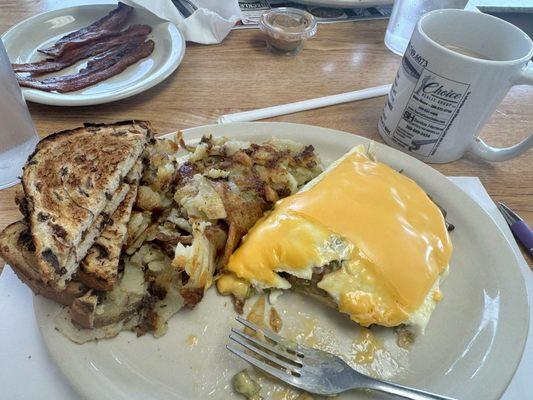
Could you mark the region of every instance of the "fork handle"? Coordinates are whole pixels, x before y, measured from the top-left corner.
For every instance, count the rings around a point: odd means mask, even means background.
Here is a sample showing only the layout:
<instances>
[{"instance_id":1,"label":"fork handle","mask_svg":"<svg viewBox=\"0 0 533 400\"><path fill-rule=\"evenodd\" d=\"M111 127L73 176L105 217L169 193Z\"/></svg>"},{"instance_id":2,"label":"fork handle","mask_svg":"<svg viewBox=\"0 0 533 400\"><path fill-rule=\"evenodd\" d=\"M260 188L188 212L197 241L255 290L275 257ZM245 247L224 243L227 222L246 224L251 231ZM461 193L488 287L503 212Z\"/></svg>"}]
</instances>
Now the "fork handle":
<instances>
[{"instance_id":1,"label":"fork handle","mask_svg":"<svg viewBox=\"0 0 533 400\"><path fill-rule=\"evenodd\" d=\"M404 398L414 400L454 400L452 398L435 394L428 392L388 382L373 379L369 381L367 387L370 389L386 393L391 394Z\"/></svg>"}]
</instances>

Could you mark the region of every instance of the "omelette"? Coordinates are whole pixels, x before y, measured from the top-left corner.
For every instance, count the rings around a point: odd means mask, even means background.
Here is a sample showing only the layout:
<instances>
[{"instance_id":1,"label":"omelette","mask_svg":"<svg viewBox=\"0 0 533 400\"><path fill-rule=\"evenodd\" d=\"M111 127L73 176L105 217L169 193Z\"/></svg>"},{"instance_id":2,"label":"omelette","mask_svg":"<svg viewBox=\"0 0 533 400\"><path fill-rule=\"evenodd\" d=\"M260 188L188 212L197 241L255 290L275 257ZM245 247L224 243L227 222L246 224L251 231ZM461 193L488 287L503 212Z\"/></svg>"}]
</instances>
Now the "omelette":
<instances>
[{"instance_id":1,"label":"omelette","mask_svg":"<svg viewBox=\"0 0 533 400\"><path fill-rule=\"evenodd\" d=\"M273 209L261 218L247 234L240 246L231 256L226 266L226 273L216 282L220 292L243 297L250 285L258 289L297 289L324 300L362 326L379 325L390 327L403 324L410 325L423 333L430 316L441 297L439 286L441 280L447 273L452 251L452 246L443 213L417 183L383 163L377 162L368 157L364 147L357 146L302 188L298 193L278 201Z\"/></svg>"}]
</instances>

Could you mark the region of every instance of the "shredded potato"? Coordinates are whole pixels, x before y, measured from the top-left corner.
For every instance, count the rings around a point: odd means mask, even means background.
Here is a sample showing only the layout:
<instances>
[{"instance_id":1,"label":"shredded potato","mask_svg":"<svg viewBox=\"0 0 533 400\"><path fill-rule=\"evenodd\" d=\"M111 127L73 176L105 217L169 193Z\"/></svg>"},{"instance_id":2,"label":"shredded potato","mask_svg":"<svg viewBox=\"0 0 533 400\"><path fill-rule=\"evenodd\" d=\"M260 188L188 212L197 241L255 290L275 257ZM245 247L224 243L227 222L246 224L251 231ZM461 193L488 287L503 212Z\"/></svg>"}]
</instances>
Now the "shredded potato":
<instances>
[{"instance_id":1,"label":"shredded potato","mask_svg":"<svg viewBox=\"0 0 533 400\"><path fill-rule=\"evenodd\" d=\"M278 200L294 192L321 172L320 162L312 148L292 141L275 139L259 144L219 137L204 136L194 144L185 143L182 133L177 133L175 140L160 139L155 142L147 157L149 161L144 170L139 188L135 206L128 228L128 238L126 244L126 253L136 259L145 256L147 243L165 256L143 261L142 265L151 275L166 276L169 264L184 284L179 287L187 307L193 307L215 280L215 275L221 272L230 255L251 226Z\"/></svg>"},{"instance_id":2,"label":"shredded potato","mask_svg":"<svg viewBox=\"0 0 533 400\"><path fill-rule=\"evenodd\" d=\"M137 200L136 205L143 210L152 211L157 209L162 208L162 204L161 197L158 193L153 190L148 186L140 186L138 190Z\"/></svg>"}]
</instances>

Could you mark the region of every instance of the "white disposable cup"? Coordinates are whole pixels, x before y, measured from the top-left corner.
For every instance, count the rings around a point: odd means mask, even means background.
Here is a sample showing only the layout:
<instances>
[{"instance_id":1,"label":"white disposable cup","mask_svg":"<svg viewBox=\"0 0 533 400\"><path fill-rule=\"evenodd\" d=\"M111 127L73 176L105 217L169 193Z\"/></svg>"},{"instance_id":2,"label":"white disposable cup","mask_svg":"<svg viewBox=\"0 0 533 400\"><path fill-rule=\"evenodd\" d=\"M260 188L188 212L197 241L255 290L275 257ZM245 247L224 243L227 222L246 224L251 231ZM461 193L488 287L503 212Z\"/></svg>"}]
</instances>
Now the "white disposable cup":
<instances>
[{"instance_id":1,"label":"white disposable cup","mask_svg":"<svg viewBox=\"0 0 533 400\"><path fill-rule=\"evenodd\" d=\"M416 24L419 18L424 14L432 10L454 8L463 9L468 1L466 0L395 0L393 6L386 32L384 42L387 47L393 52L401 56L403 55Z\"/></svg>"}]
</instances>

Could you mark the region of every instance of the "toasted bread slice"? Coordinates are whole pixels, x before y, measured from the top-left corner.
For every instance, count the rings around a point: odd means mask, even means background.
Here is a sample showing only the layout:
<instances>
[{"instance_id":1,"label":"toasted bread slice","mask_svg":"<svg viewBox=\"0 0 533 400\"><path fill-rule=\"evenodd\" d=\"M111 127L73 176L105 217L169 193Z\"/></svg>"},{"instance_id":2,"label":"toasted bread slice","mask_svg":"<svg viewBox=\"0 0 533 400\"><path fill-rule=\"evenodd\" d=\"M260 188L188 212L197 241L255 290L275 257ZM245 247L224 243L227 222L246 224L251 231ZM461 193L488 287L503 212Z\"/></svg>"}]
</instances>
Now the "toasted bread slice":
<instances>
[{"instance_id":1,"label":"toasted bread slice","mask_svg":"<svg viewBox=\"0 0 533 400\"><path fill-rule=\"evenodd\" d=\"M76 273L76 278L91 288L99 290L108 291L112 289L117 280L119 262L122 247L127 237L127 225L131 215L132 208L136 198L138 186L132 184L130 189L124 200L113 214L109 222L88 252Z\"/></svg>"},{"instance_id":2,"label":"toasted bread slice","mask_svg":"<svg viewBox=\"0 0 533 400\"><path fill-rule=\"evenodd\" d=\"M123 183L119 187L105 207L103 211L96 217L90 227L85 231L81 241L71 254L70 257L74 259L74 263L78 265L87 253L101 233L107 226L110 221L111 215L115 212L126 197L130 190L130 184Z\"/></svg>"},{"instance_id":3,"label":"toasted bread slice","mask_svg":"<svg viewBox=\"0 0 533 400\"><path fill-rule=\"evenodd\" d=\"M27 223L20 221L7 227L0 235L0 253L11 266L19 278L31 288L36 294L40 294L64 304L71 304L73 299L85 293L88 289L79 278L75 283L65 283L63 290L46 284L42 278L42 272L39 268L32 236L29 231ZM103 229L107 229L110 222L109 214L115 215L116 209L123 204L126 197L130 191L130 185L125 183L120 186L106 206L87 231L78 247L72 256L81 260L92 246L89 244L94 242L96 237L99 237ZM128 202L133 203L135 196ZM67 296L63 300L61 296ZM75 295L75 297L70 296L69 294ZM136 194L136 185L134 193Z\"/></svg>"},{"instance_id":4,"label":"toasted bread slice","mask_svg":"<svg viewBox=\"0 0 533 400\"><path fill-rule=\"evenodd\" d=\"M87 292L88 288L81 283L72 281L67 284L63 290L57 290L44 284L40 278L40 272L37 265L31 235L27 224L21 220L8 226L0 234L0 254L11 267L20 280L28 286L36 295L41 295L64 305L71 305L75 299L83 295Z\"/></svg>"},{"instance_id":5,"label":"toasted bread slice","mask_svg":"<svg viewBox=\"0 0 533 400\"><path fill-rule=\"evenodd\" d=\"M112 197L124 178L134 165L152 137L150 125L145 122L128 121L107 125L91 125L87 124L83 127L50 135L39 143L24 168L22 182L26 200L28 217L37 255L37 262L44 282L62 288L76 269L80 256L90 248L98 235L87 234Z\"/></svg>"},{"instance_id":6,"label":"toasted bread slice","mask_svg":"<svg viewBox=\"0 0 533 400\"><path fill-rule=\"evenodd\" d=\"M127 226L137 194L138 185L143 169L143 164L141 159L139 159L124 180L129 183L130 190L123 201L112 215L110 220L82 261L79 268L76 273L76 279L91 288L98 290L108 291L112 289L117 279L121 250L124 243L127 237Z\"/></svg>"}]
</instances>

